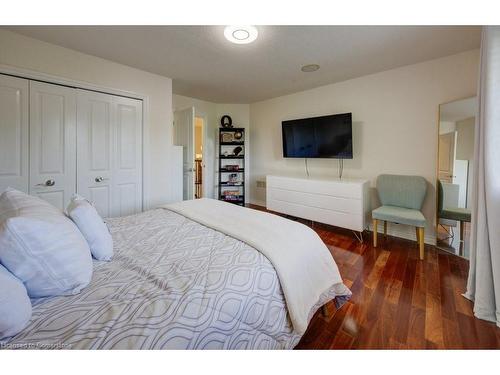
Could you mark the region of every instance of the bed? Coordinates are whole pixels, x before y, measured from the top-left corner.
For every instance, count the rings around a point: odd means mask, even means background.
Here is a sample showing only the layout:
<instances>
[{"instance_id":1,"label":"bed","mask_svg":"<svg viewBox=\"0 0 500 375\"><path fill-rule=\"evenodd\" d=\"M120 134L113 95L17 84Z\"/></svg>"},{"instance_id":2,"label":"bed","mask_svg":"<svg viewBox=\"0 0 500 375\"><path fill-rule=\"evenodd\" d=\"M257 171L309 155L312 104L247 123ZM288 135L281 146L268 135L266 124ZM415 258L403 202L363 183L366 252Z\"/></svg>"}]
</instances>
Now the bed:
<instances>
[{"instance_id":1,"label":"bed","mask_svg":"<svg viewBox=\"0 0 500 375\"><path fill-rule=\"evenodd\" d=\"M79 295L32 299L33 315L28 326L20 333L3 343L13 348L130 349L291 349L298 343L305 330L303 319L307 323L318 308L333 299L339 308L350 296L350 291L342 282L336 266L330 254L331 261L323 257L325 266L333 269L328 289L323 288L306 303L292 295L301 292L309 274L298 265L304 261L297 258L291 265L277 264L283 261L270 261L277 256L257 248L274 240L264 237L254 243L238 235L238 230L260 238L244 227L252 225L260 231L269 226L268 220L302 230L310 236L318 235L305 226L273 215L212 200L198 200L180 204L168 206L125 217L108 219L107 223L113 238L115 254L111 262L94 261L93 281ZM223 226L225 220L232 222L235 232ZM301 318L299 310L305 311L307 316ZM279 233L276 229L268 228L269 233ZM300 274L287 274L287 268ZM288 258L295 260L292 252Z\"/></svg>"}]
</instances>

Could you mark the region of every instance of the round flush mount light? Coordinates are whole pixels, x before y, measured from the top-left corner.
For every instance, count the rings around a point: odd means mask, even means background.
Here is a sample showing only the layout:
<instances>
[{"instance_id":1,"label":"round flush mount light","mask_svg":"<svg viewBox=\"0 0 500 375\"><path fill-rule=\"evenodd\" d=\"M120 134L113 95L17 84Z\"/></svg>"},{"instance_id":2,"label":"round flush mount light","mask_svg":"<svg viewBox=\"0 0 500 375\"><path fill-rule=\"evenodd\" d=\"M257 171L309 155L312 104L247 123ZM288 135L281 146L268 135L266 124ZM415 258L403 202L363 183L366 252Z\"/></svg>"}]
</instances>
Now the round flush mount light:
<instances>
[{"instance_id":1,"label":"round flush mount light","mask_svg":"<svg viewBox=\"0 0 500 375\"><path fill-rule=\"evenodd\" d=\"M320 66L317 64L309 64L301 67L301 71L304 72L314 72L318 70L319 70Z\"/></svg>"},{"instance_id":2,"label":"round flush mount light","mask_svg":"<svg viewBox=\"0 0 500 375\"><path fill-rule=\"evenodd\" d=\"M233 43L238 44L247 44L252 42L256 40L258 35L258 31L256 27L248 25L244 26L226 26L224 30L224 35L226 39Z\"/></svg>"}]
</instances>

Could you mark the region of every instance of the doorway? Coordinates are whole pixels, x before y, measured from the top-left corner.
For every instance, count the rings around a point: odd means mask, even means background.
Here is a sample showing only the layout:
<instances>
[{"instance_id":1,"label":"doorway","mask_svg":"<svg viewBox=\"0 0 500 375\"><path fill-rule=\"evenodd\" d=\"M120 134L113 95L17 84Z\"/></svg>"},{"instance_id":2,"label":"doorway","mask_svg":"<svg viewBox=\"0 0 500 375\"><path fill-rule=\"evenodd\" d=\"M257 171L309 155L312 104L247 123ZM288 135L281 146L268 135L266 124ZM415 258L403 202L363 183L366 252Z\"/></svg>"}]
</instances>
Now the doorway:
<instances>
[{"instance_id":1,"label":"doorway","mask_svg":"<svg viewBox=\"0 0 500 375\"><path fill-rule=\"evenodd\" d=\"M207 155L207 117L204 113L197 112L193 106L188 108L174 111L174 129L173 133L174 145L183 147L183 200L198 199L207 196L206 190L207 186L206 165L210 155Z\"/></svg>"},{"instance_id":2,"label":"doorway","mask_svg":"<svg viewBox=\"0 0 500 375\"><path fill-rule=\"evenodd\" d=\"M203 197L204 185L204 157L203 152L204 144L204 137L205 125L203 117L195 117L194 131L195 145L194 150L195 172L195 177L194 181L195 187L195 191L194 198L198 199Z\"/></svg>"}]
</instances>

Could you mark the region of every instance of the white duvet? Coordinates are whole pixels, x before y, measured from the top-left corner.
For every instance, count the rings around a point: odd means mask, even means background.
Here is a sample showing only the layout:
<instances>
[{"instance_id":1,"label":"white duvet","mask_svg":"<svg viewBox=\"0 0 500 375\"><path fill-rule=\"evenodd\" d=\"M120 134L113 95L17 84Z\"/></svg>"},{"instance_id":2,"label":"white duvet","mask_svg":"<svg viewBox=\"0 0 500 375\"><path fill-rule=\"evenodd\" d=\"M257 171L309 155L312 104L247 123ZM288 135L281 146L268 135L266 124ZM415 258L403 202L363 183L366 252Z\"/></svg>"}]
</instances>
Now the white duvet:
<instances>
[{"instance_id":1,"label":"white duvet","mask_svg":"<svg viewBox=\"0 0 500 375\"><path fill-rule=\"evenodd\" d=\"M201 224L216 230L246 243L256 249L269 259L277 272L285 298L289 314L294 328L299 334L303 334L307 327L313 307L318 303L321 295L333 288L343 290L345 294L349 292L343 283L337 266L329 251L316 232L304 225L278 216L211 199L200 199L170 204L164 207Z\"/></svg>"}]
</instances>

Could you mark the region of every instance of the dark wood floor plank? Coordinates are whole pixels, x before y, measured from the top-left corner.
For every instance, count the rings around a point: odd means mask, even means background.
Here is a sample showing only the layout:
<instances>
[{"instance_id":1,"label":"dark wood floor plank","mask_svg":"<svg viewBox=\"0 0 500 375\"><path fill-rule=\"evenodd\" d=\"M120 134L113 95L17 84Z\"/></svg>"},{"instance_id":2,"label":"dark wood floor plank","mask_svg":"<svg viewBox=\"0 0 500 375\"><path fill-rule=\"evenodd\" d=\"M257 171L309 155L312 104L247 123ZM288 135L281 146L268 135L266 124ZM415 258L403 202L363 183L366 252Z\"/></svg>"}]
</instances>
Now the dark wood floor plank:
<instances>
[{"instance_id":1,"label":"dark wood floor plank","mask_svg":"<svg viewBox=\"0 0 500 375\"><path fill-rule=\"evenodd\" d=\"M319 312L314 315L304 336L296 348L301 349L485 349L500 349L500 330L495 324L477 319L473 315L472 303L462 296L466 287L468 267L467 260L426 245L425 259L421 262L418 257L418 247L415 242L391 237L380 236L379 247L373 249L371 233L364 232L364 242L360 243L349 230L314 223L313 228L327 245L338 266L345 283L353 293L352 299L337 311L330 303L328 316L324 317ZM300 221L309 226L310 221ZM266 208L251 206L262 210Z\"/></svg>"}]
</instances>

